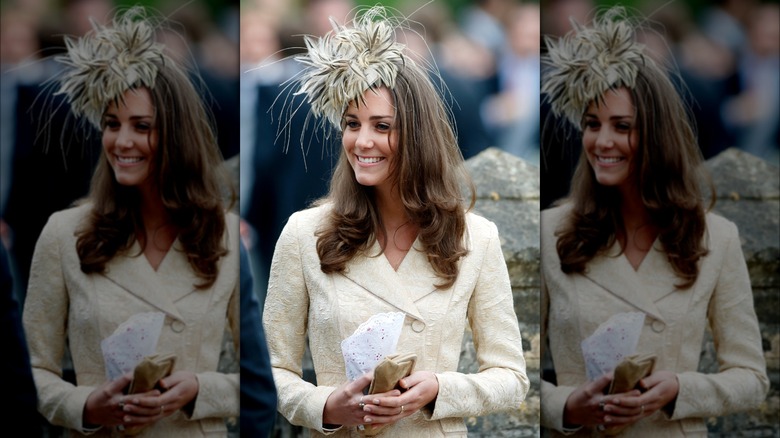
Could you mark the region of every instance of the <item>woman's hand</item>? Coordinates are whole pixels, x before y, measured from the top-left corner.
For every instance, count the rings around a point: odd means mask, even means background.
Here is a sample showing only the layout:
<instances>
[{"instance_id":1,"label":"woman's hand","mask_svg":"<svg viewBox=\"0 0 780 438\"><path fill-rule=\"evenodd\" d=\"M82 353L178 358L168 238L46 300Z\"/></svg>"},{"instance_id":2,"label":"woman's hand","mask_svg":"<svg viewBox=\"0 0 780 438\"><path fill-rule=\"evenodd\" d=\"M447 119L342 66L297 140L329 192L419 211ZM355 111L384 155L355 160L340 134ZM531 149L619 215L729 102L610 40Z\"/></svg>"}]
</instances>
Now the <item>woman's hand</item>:
<instances>
[{"instance_id":1,"label":"woman's hand","mask_svg":"<svg viewBox=\"0 0 780 438\"><path fill-rule=\"evenodd\" d=\"M389 424L411 415L435 400L438 395L439 387L438 379L434 373L429 371L418 371L400 380L399 385L407 391L397 394L389 393L366 396L365 415L362 420L367 424Z\"/></svg>"},{"instance_id":2,"label":"woman's hand","mask_svg":"<svg viewBox=\"0 0 780 438\"><path fill-rule=\"evenodd\" d=\"M105 383L91 392L86 401L83 413L83 422L85 426L112 426L123 424L126 413L127 405L127 396L122 393L132 380L132 374L128 373L114 380ZM149 396L154 396L159 395L159 391L154 390L142 395Z\"/></svg>"},{"instance_id":3,"label":"woman's hand","mask_svg":"<svg viewBox=\"0 0 780 438\"><path fill-rule=\"evenodd\" d=\"M363 419L364 413L362 404L367 403L368 397L363 395L363 391L370 385L372 378L372 374L368 373L355 380L344 384L338 387L331 393L326 402L323 412L323 421L324 425L333 426L355 426L364 423ZM401 393L396 390L395 394Z\"/></svg>"},{"instance_id":4,"label":"woman's hand","mask_svg":"<svg viewBox=\"0 0 780 438\"><path fill-rule=\"evenodd\" d=\"M679 384L676 373L669 371L657 371L639 381L641 386L646 392L637 395L625 394L611 400L604 408L606 413L605 420L605 426L618 425L629 425L653 414L675 400L679 391Z\"/></svg>"},{"instance_id":5,"label":"woman's hand","mask_svg":"<svg viewBox=\"0 0 780 438\"><path fill-rule=\"evenodd\" d=\"M126 396L124 423L127 427L151 424L165 417L169 416L186 406L196 398L199 388L197 377L194 373L187 371L178 371L165 378L160 380L160 386L166 391L161 394L157 391Z\"/></svg>"},{"instance_id":6,"label":"woman's hand","mask_svg":"<svg viewBox=\"0 0 780 438\"><path fill-rule=\"evenodd\" d=\"M612 374L606 374L593 381L583 384L572 392L567 399L564 409L564 426L568 428L574 428L582 426L587 426L592 427L604 424L606 421L607 406L612 407L613 401L622 397L637 396L641 393L637 390L621 394L609 395L602 394L612 380Z\"/></svg>"}]
</instances>

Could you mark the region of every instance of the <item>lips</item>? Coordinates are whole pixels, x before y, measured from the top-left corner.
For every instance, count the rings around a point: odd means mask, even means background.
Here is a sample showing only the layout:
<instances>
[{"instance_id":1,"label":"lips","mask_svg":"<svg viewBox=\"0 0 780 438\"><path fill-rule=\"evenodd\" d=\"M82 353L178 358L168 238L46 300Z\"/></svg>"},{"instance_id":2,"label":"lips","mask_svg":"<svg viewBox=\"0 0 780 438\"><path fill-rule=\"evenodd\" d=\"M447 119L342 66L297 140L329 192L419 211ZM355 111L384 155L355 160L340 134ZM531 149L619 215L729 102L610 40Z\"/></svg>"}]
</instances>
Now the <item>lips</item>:
<instances>
[{"instance_id":1,"label":"lips","mask_svg":"<svg viewBox=\"0 0 780 438\"><path fill-rule=\"evenodd\" d=\"M614 157L598 156L597 154L596 159L599 163L609 164L613 164L621 162L625 160L625 157Z\"/></svg>"},{"instance_id":2,"label":"lips","mask_svg":"<svg viewBox=\"0 0 780 438\"><path fill-rule=\"evenodd\" d=\"M372 157L356 156L358 161L361 163L368 164L374 164L384 160L386 158L384 157Z\"/></svg>"},{"instance_id":3,"label":"lips","mask_svg":"<svg viewBox=\"0 0 780 438\"><path fill-rule=\"evenodd\" d=\"M144 157L123 157L116 155L115 156L116 160L118 163L125 164L134 164L143 161Z\"/></svg>"}]
</instances>

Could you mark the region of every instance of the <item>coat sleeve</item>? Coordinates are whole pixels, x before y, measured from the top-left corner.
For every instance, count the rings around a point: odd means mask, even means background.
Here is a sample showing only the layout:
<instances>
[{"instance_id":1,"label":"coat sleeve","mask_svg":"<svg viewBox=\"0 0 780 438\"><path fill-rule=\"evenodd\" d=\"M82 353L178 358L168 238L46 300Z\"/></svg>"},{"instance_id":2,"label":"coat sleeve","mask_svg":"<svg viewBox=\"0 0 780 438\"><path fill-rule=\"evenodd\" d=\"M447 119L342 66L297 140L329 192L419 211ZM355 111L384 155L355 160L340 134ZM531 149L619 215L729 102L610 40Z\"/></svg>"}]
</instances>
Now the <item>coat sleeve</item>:
<instances>
[{"instance_id":1,"label":"coat sleeve","mask_svg":"<svg viewBox=\"0 0 780 438\"><path fill-rule=\"evenodd\" d=\"M479 368L476 374L466 374L455 372L438 373L439 391L431 419L477 416L504 410L518 410L529 388L518 322L514 309L512 292L508 273L495 225L491 223L489 228L485 254L469 305L467 314L473 337Z\"/></svg>"},{"instance_id":2,"label":"coat sleeve","mask_svg":"<svg viewBox=\"0 0 780 438\"><path fill-rule=\"evenodd\" d=\"M271 266L267 294L263 316L264 327L267 338L273 375L278 395L278 410L290 423L326 433L323 429L323 408L334 387L316 386L302 379L302 360L305 349L309 306L309 297L304 275L298 226L298 215L293 215L283 230L276 246Z\"/></svg>"},{"instance_id":3,"label":"coat sleeve","mask_svg":"<svg viewBox=\"0 0 780 438\"><path fill-rule=\"evenodd\" d=\"M206 371L197 373L199 389L190 419L195 420L218 417L223 418L240 416L240 373L224 373L216 371ZM233 215L228 215L228 240L227 244L229 249L228 262L221 268L225 270L224 274L236 280L228 302L226 318L236 352L239 353L240 345L240 298L239 267L240 263L238 230L239 226L237 217ZM215 329L224 330L224 326Z\"/></svg>"},{"instance_id":4,"label":"coat sleeve","mask_svg":"<svg viewBox=\"0 0 780 438\"><path fill-rule=\"evenodd\" d=\"M69 298L63 271L61 242L59 238L64 233L73 231L60 226L57 215L53 215L47 223L37 241L31 266L31 270L23 316L24 327L28 338L34 380L37 387L39 400L38 409L47 420L53 424L86 433L82 423L83 410L88 396L96 388L87 386L76 386L62 379L62 363L67 333L69 306Z\"/></svg>"},{"instance_id":5,"label":"coat sleeve","mask_svg":"<svg viewBox=\"0 0 780 438\"><path fill-rule=\"evenodd\" d=\"M542 427L554 429L562 433L567 434L572 433L579 429L564 429L563 424L564 408L567 400L570 395L576 388L567 386L558 386L543 379L541 381L541 414L540 422ZM549 294L546 284L544 267L542 267L540 276L541 280L541 357L545 358L545 351L548 346L547 332L548 328Z\"/></svg>"},{"instance_id":6,"label":"coat sleeve","mask_svg":"<svg viewBox=\"0 0 780 438\"><path fill-rule=\"evenodd\" d=\"M718 373L710 374L695 372L685 372L678 374L679 390L672 419L717 416L755 408L764 400L769 387L757 318L755 313L749 276L735 225L727 221L727 229L723 234L728 236L722 264L717 271L718 276L708 307L708 318L716 350L719 367Z\"/></svg>"}]
</instances>

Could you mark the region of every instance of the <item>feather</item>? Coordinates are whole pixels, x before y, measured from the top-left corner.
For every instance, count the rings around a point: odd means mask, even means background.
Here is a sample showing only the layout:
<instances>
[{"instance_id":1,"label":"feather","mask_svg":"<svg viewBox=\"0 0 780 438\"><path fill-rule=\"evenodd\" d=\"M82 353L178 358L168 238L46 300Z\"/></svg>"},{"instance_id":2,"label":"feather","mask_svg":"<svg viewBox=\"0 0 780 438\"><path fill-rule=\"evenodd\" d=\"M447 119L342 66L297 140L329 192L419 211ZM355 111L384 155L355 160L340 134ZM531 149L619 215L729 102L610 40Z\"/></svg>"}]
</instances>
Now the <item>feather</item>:
<instances>
[{"instance_id":1,"label":"feather","mask_svg":"<svg viewBox=\"0 0 780 438\"><path fill-rule=\"evenodd\" d=\"M331 18L332 31L320 38L306 36L304 40L308 53L294 57L305 66L303 73L294 79L298 89L292 94L297 95L305 94L313 115L327 119L334 127L340 128L342 116L350 102L361 99L364 92L370 88L379 86L394 87L397 74L401 66L408 60L403 53L405 46L395 41L395 29L386 15L385 9L379 5L367 10L359 17L354 20L351 27L341 26Z\"/></svg>"},{"instance_id":2,"label":"feather","mask_svg":"<svg viewBox=\"0 0 780 438\"><path fill-rule=\"evenodd\" d=\"M600 101L604 92L610 89L620 87L634 88L638 69L648 61L643 52L644 46L636 41L634 29L626 18L623 8L613 7L594 19L593 27L587 27L572 20L572 31L557 41L545 36L548 53L542 58L542 63L548 67L544 77L541 90L555 114L566 118L576 127L580 127L582 116L591 102Z\"/></svg>"},{"instance_id":3,"label":"feather","mask_svg":"<svg viewBox=\"0 0 780 438\"><path fill-rule=\"evenodd\" d=\"M73 111L76 116L83 116L92 124L100 129L102 116L110 102L121 101L124 91L141 85L153 89L159 66L165 62L162 45L155 42L153 26L146 20L142 7L133 7L114 19L111 27L102 26L91 20L93 29L82 38L65 37L66 54L56 57L66 68L59 80L60 85L57 94L64 94L71 105Z\"/></svg>"}]
</instances>

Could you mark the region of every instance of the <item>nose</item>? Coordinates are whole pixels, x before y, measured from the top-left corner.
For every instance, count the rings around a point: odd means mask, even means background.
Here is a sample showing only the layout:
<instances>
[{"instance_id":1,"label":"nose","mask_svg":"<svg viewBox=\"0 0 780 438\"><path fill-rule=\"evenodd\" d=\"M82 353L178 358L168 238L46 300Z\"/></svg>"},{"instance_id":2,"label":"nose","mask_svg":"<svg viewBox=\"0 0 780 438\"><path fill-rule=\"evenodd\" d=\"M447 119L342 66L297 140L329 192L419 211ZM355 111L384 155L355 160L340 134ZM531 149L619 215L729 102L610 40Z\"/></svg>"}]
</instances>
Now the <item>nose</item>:
<instances>
[{"instance_id":1,"label":"nose","mask_svg":"<svg viewBox=\"0 0 780 438\"><path fill-rule=\"evenodd\" d=\"M368 149L374 146L374 143L369 129L361 128L358 133L358 135L355 144L357 148L364 149Z\"/></svg>"},{"instance_id":2,"label":"nose","mask_svg":"<svg viewBox=\"0 0 780 438\"><path fill-rule=\"evenodd\" d=\"M598 136L596 140L596 146L600 148L610 148L614 147L613 133L608 129L604 128L599 131Z\"/></svg>"},{"instance_id":3,"label":"nose","mask_svg":"<svg viewBox=\"0 0 780 438\"><path fill-rule=\"evenodd\" d=\"M116 146L122 148L129 148L133 146L133 142L131 133L126 128L121 128L117 135L116 142Z\"/></svg>"}]
</instances>

